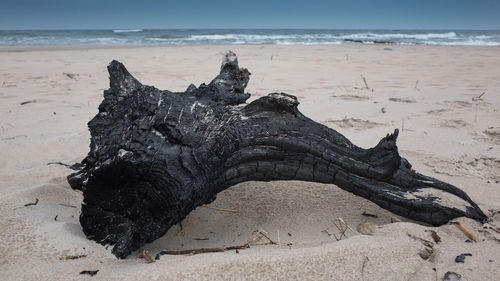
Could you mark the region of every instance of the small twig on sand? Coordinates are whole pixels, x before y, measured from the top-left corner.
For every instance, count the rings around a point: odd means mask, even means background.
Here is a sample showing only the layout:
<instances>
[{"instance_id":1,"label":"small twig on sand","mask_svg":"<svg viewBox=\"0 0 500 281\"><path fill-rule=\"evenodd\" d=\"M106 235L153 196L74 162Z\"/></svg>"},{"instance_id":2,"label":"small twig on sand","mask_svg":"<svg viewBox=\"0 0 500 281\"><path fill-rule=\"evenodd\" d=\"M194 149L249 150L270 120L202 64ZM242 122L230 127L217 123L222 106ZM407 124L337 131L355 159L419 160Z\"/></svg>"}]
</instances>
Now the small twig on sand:
<instances>
[{"instance_id":1,"label":"small twig on sand","mask_svg":"<svg viewBox=\"0 0 500 281\"><path fill-rule=\"evenodd\" d=\"M91 276L92 276L96 275L99 271L100 270L84 270L79 273L81 274L87 274Z\"/></svg>"},{"instance_id":2,"label":"small twig on sand","mask_svg":"<svg viewBox=\"0 0 500 281\"><path fill-rule=\"evenodd\" d=\"M333 223L339 231L340 232L340 236L338 237L334 234L333 234L337 241L341 240L343 236L347 238L347 235L344 233L349 229L352 233L356 233L355 232L343 219L339 217L337 220L338 220L338 226L336 222L333 222Z\"/></svg>"},{"instance_id":3,"label":"small twig on sand","mask_svg":"<svg viewBox=\"0 0 500 281\"><path fill-rule=\"evenodd\" d=\"M343 223L352 233L356 233L343 219L339 217L339 219L338 217L339 222Z\"/></svg>"},{"instance_id":4,"label":"small twig on sand","mask_svg":"<svg viewBox=\"0 0 500 281\"><path fill-rule=\"evenodd\" d=\"M462 231L467 237L476 242L478 242L477 241L474 234L471 232L464 226L460 223L458 222L451 222L449 223L454 225Z\"/></svg>"},{"instance_id":5,"label":"small twig on sand","mask_svg":"<svg viewBox=\"0 0 500 281\"><path fill-rule=\"evenodd\" d=\"M362 278L360 279L364 280L364 271L366 262L370 260L369 259L366 255L365 257L362 264L361 272L361 276Z\"/></svg>"},{"instance_id":6,"label":"small twig on sand","mask_svg":"<svg viewBox=\"0 0 500 281\"><path fill-rule=\"evenodd\" d=\"M367 89L371 89L370 88L367 83L366 79L362 74L361 76L363 81L365 85L366 90Z\"/></svg>"},{"instance_id":7,"label":"small twig on sand","mask_svg":"<svg viewBox=\"0 0 500 281\"><path fill-rule=\"evenodd\" d=\"M83 258L84 258L88 255L84 254L83 255L79 255L67 256L59 257L59 260L63 261L72 260Z\"/></svg>"},{"instance_id":8,"label":"small twig on sand","mask_svg":"<svg viewBox=\"0 0 500 281\"><path fill-rule=\"evenodd\" d=\"M77 208L78 207L71 205L62 203L58 204L61 206L73 208Z\"/></svg>"},{"instance_id":9,"label":"small twig on sand","mask_svg":"<svg viewBox=\"0 0 500 281\"><path fill-rule=\"evenodd\" d=\"M478 96L472 97L472 101L476 101L483 100L482 97L484 94L485 96L485 92L482 93Z\"/></svg>"},{"instance_id":10,"label":"small twig on sand","mask_svg":"<svg viewBox=\"0 0 500 281\"><path fill-rule=\"evenodd\" d=\"M35 202L31 203L24 204L25 207L29 206L33 206L38 204L39 200L38 198L35 198Z\"/></svg>"},{"instance_id":11,"label":"small twig on sand","mask_svg":"<svg viewBox=\"0 0 500 281\"><path fill-rule=\"evenodd\" d=\"M63 75L67 75L66 76L71 79L75 79L76 76L78 76L78 74L72 73L67 73L63 72Z\"/></svg>"},{"instance_id":12,"label":"small twig on sand","mask_svg":"<svg viewBox=\"0 0 500 281\"><path fill-rule=\"evenodd\" d=\"M325 233L329 236L332 236L332 233L330 233L328 227L327 229L320 231Z\"/></svg>"},{"instance_id":13,"label":"small twig on sand","mask_svg":"<svg viewBox=\"0 0 500 281\"><path fill-rule=\"evenodd\" d=\"M148 262L146 263L151 263L155 262L146 250L143 250L139 257L144 259Z\"/></svg>"},{"instance_id":14,"label":"small twig on sand","mask_svg":"<svg viewBox=\"0 0 500 281\"><path fill-rule=\"evenodd\" d=\"M268 235L266 231L262 230L256 230L246 242L240 245L226 247L206 248L199 248L184 250L176 250L164 249L158 253L155 257L156 261L160 259L161 255L192 255L206 253L223 252L231 250L237 250L235 251L246 249L251 247L249 246L266 245L278 245L282 244L284 245L291 246L291 243L284 243L273 241ZM266 238L269 242L259 242L255 243L254 241L261 239L262 237Z\"/></svg>"},{"instance_id":15,"label":"small twig on sand","mask_svg":"<svg viewBox=\"0 0 500 281\"><path fill-rule=\"evenodd\" d=\"M186 230L193 224L200 220L200 217L198 217L193 220L187 223L176 235L177 236L182 236L184 237L186 233Z\"/></svg>"},{"instance_id":16,"label":"small twig on sand","mask_svg":"<svg viewBox=\"0 0 500 281\"><path fill-rule=\"evenodd\" d=\"M22 102L21 101L20 105L25 105L31 103L35 103L38 101L36 100L30 100Z\"/></svg>"},{"instance_id":17,"label":"small twig on sand","mask_svg":"<svg viewBox=\"0 0 500 281\"><path fill-rule=\"evenodd\" d=\"M76 171L80 170L83 166L81 163L76 163L72 165L67 164L62 162L50 162L46 164L49 165L60 165Z\"/></svg>"},{"instance_id":18,"label":"small twig on sand","mask_svg":"<svg viewBox=\"0 0 500 281\"><path fill-rule=\"evenodd\" d=\"M203 205L202 207L214 210L222 211L225 212L236 213L239 211L237 210L231 209L227 209L215 207L210 206L206 205Z\"/></svg>"},{"instance_id":19,"label":"small twig on sand","mask_svg":"<svg viewBox=\"0 0 500 281\"><path fill-rule=\"evenodd\" d=\"M365 211L361 214L364 216L376 218L378 218L378 215L374 214L368 213Z\"/></svg>"},{"instance_id":20,"label":"small twig on sand","mask_svg":"<svg viewBox=\"0 0 500 281\"><path fill-rule=\"evenodd\" d=\"M434 243L430 241L416 236L409 233L407 233L408 236L413 239L417 241L419 241L425 246L429 248L433 248L434 247Z\"/></svg>"}]
</instances>

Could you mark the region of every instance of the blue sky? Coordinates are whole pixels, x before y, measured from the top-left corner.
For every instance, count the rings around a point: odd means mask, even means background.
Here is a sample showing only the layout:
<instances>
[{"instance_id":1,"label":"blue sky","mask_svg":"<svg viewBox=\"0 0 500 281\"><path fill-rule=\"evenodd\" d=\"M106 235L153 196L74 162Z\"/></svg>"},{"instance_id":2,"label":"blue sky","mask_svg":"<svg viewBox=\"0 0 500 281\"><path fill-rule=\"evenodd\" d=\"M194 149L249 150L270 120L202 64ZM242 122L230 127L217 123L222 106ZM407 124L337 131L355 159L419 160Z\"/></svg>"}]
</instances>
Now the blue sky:
<instances>
[{"instance_id":1,"label":"blue sky","mask_svg":"<svg viewBox=\"0 0 500 281\"><path fill-rule=\"evenodd\" d=\"M500 0L422 0L418 1L392 0L381 1L377 0L322 0L290 1L234 0L230 1L192 0L163 1L157 0L144 0L140 1L122 0L0 0L0 29L103 29L126 28L321 28L334 29L349 28L394 29L500 29Z\"/></svg>"}]
</instances>

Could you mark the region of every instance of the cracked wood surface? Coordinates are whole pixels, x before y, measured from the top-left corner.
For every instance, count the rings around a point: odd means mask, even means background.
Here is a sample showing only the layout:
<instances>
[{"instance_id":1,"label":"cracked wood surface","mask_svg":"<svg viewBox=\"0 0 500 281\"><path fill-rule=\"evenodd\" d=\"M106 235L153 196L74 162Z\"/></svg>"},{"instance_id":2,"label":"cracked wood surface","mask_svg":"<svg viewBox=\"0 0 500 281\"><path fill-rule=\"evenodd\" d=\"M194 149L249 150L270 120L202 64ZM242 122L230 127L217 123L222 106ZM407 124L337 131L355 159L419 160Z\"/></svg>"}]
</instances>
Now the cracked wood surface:
<instances>
[{"instance_id":1,"label":"cracked wood surface","mask_svg":"<svg viewBox=\"0 0 500 281\"><path fill-rule=\"evenodd\" d=\"M339 133L304 116L297 108L299 103L296 97L283 93L273 93L246 104L250 94L244 92L250 76L247 69L239 68L236 55L228 51L223 59L220 74L211 82L197 87L191 84L185 92L172 92L143 85L132 76L120 62L112 61L108 67L110 78L110 89L104 92L104 99L99 108L99 112L89 123L91 138L90 152L82 162L83 169L67 177L71 186L85 191L80 222L87 237L104 245L115 245L112 251L118 258L124 258L143 245L160 237L172 226L184 218L196 207L213 201L218 192L244 181L300 180L334 184L343 189L365 198L384 208L404 217L439 226L456 217L465 216L478 220L487 219L479 207L459 188L413 171L408 161L400 156L396 144L398 129L384 138L373 148L365 149L356 146Z\"/></svg>"}]
</instances>

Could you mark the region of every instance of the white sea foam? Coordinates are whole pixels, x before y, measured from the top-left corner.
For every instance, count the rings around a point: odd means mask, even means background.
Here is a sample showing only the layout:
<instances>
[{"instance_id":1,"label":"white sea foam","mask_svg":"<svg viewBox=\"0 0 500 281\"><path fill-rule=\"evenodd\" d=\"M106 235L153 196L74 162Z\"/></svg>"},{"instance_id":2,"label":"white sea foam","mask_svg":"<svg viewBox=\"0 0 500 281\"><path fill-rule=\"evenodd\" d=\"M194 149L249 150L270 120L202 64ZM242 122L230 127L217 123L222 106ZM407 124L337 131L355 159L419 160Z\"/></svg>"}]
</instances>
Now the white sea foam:
<instances>
[{"instance_id":1,"label":"white sea foam","mask_svg":"<svg viewBox=\"0 0 500 281\"><path fill-rule=\"evenodd\" d=\"M458 45L481 46L500 46L500 31L410 31L350 30L158 30L128 29L117 29L115 30L76 31L0 31L0 45L69 45L73 44L104 45L186 45L209 44L273 44L288 45L365 44L387 43L405 45L419 44L430 45Z\"/></svg>"},{"instance_id":2,"label":"white sea foam","mask_svg":"<svg viewBox=\"0 0 500 281\"><path fill-rule=\"evenodd\" d=\"M135 32L140 32L144 30L142 29L116 29L118 30L113 30L114 33L120 33Z\"/></svg>"}]
</instances>

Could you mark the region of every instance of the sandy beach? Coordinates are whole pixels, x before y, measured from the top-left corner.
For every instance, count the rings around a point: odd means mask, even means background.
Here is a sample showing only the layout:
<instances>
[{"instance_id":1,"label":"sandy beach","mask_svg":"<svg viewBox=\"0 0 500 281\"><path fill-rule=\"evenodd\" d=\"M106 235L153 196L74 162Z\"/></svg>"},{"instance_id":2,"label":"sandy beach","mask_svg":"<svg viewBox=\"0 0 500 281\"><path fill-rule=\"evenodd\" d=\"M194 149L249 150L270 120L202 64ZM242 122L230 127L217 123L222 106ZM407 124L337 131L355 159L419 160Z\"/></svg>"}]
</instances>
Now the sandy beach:
<instances>
[{"instance_id":1,"label":"sandy beach","mask_svg":"<svg viewBox=\"0 0 500 281\"><path fill-rule=\"evenodd\" d=\"M206 46L134 47L0 47L0 244L0 280L7 280L288 280L441 280L446 272L456 272L464 280L495 280L500 273L500 47L372 45L211 45ZM180 228L175 226L163 237L143 247L124 260L117 259L108 249L86 238L78 220L83 195L70 189L65 177L72 171L53 162L73 163L82 161L89 149L90 135L86 124L95 114L109 83L106 66L113 59L122 62L141 83L173 91L183 91L191 84L209 83L218 73L222 54L230 49L238 55L239 63L252 73L247 90L252 96L249 101L273 92L284 92L297 96L300 102L299 110L307 116L342 133L356 145L366 148L376 145L380 139L396 128L400 129L398 144L400 154L409 160L415 170L455 185L464 190L492 220L487 225L465 218L456 219L475 235L477 242L465 242L469 237L452 224L435 227L419 224L394 215L371 202L330 185L296 181L260 182L245 182L222 192L210 206L238 210L233 213L198 207L182 224L197 220L187 229L185 237L176 235ZM139 256L144 249L153 256L164 248L176 250L237 245L245 242L255 230L265 230L273 240L292 244L254 246L245 250L182 256L163 256L153 264ZM348 230L339 242L337 238L340 234L334 223L340 217L355 230L358 225L369 221L376 225L372 236ZM432 256L426 261L418 254L426 249L419 238L433 242ZM454 261L461 253L470 253L462 264ZM79 274L82 270L99 270L95 276ZM435 231L442 241L435 243L429 230ZM87 255L73 260L60 260L73 255ZM377 217L364 216L364 211Z\"/></svg>"}]
</instances>

